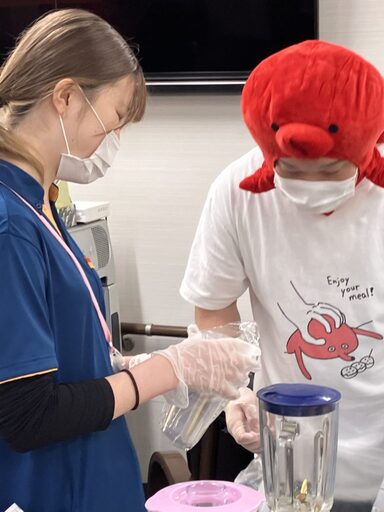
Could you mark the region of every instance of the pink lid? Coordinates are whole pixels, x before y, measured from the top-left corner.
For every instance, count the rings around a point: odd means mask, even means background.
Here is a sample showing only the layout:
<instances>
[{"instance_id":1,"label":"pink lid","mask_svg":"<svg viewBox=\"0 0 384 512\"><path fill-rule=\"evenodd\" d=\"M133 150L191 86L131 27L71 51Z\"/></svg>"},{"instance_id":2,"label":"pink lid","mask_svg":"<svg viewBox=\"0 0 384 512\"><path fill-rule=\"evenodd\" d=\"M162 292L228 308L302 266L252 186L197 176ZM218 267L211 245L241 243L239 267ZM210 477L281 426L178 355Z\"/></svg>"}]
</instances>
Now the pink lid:
<instances>
[{"instance_id":1,"label":"pink lid","mask_svg":"<svg viewBox=\"0 0 384 512\"><path fill-rule=\"evenodd\" d=\"M191 481L173 485L163 489L147 500L146 507L148 512L191 512L202 507L209 508L216 512L256 512L259 506L265 499L262 494L248 487L230 482L222 481L208 481Z\"/></svg>"}]
</instances>

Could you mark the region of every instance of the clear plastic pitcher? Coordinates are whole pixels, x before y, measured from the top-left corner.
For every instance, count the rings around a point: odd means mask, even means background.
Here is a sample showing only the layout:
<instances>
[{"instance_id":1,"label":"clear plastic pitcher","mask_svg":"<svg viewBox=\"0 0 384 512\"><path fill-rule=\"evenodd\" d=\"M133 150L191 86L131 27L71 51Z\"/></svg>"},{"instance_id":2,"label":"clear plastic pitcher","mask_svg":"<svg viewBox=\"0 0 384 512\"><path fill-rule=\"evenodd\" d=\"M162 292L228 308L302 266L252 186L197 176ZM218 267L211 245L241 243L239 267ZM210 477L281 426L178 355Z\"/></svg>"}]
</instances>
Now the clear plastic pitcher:
<instances>
[{"instance_id":1,"label":"clear plastic pitcher","mask_svg":"<svg viewBox=\"0 0 384 512\"><path fill-rule=\"evenodd\" d=\"M276 512L330 512L333 502L338 432L338 403L341 397L339 392L330 388L307 384L277 384L262 389L258 391L262 448L264 490L269 508Z\"/></svg>"},{"instance_id":2,"label":"clear plastic pitcher","mask_svg":"<svg viewBox=\"0 0 384 512\"><path fill-rule=\"evenodd\" d=\"M189 391L189 405L185 408L181 408L173 405L167 404L163 408L160 426L163 433L179 448L189 450L199 441L210 425L226 407L228 400L219 395L206 393L202 394L193 391ZM255 322L235 322L203 331L197 331L198 335L206 339L208 344L210 339L224 337L222 336L238 338L257 346L259 349L259 332Z\"/></svg>"}]
</instances>

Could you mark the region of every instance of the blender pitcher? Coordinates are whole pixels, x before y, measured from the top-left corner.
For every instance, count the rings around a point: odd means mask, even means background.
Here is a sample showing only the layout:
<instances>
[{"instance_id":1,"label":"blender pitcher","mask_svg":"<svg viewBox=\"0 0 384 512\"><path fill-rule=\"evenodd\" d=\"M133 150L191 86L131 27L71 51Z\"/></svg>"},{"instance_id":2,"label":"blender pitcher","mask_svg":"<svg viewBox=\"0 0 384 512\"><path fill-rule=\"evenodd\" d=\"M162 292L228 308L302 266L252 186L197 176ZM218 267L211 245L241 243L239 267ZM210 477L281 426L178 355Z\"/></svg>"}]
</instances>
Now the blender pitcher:
<instances>
[{"instance_id":1,"label":"blender pitcher","mask_svg":"<svg viewBox=\"0 0 384 512\"><path fill-rule=\"evenodd\" d=\"M277 384L269 386L258 391L263 467L264 488L268 506L273 512L329 512L333 504L338 428L338 403L341 397L339 392L331 388L308 384Z\"/></svg>"}]
</instances>

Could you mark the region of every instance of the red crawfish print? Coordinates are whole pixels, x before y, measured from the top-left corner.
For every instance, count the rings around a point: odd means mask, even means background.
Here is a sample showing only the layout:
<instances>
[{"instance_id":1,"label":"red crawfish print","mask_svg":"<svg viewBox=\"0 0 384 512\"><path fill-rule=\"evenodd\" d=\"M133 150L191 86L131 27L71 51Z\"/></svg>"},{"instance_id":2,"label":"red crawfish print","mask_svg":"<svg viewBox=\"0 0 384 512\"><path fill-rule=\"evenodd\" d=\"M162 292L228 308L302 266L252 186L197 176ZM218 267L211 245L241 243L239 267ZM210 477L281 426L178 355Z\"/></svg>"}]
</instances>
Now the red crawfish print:
<instances>
[{"instance_id":1,"label":"red crawfish print","mask_svg":"<svg viewBox=\"0 0 384 512\"><path fill-rule=\"evenodd\" d=\"M323 324L314 318L309 321L307 329L309 334L314 338L320 340L325 340L324 344L318 345L305 341L299 329L296 329L290 337L287 343L287 353L291 354L295 354L298 365L302 373L308 380L313 379L305 366L303 358L303 354L311 358L318 359L334 359L339 358L347 362L354 361L355 357L349 355L357 349L359 345L358 336L365 336L378 340L382 340L383 336L377 333L363 329L358 327L354 328L344 323L337 328L334 319L330 316L325 314L323 315L329 324L331 332L327 332Z\"/></svg>"}]
</instances>

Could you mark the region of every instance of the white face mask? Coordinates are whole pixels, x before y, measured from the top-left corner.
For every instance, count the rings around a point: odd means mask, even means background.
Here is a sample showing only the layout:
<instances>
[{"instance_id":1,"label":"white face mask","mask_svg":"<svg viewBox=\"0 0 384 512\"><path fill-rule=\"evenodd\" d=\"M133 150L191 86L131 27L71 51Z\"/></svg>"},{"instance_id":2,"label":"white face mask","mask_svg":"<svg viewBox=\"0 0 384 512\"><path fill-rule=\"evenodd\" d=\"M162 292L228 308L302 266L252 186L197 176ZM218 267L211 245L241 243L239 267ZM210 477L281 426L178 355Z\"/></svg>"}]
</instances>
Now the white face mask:
<instances>
[{"instance_id":1,"label":"white face mask","mask_svg":"<svg viewBox=\"0 0 384 512\"><path fill-rule=\"evenodd\" d=\"M337 181L311 181L298 179L282 178L275 170L274 179L275 187L291 201L298 206L314 213L322 214L334 211L338 207L349 199L354 196L356 181L358 173L357 168L354 176L345 180Z\"/></svg>"},{"instance_id":2,"label":"white face mask","mask_svg":"<svg viewBox=\"0 0 384 512\"><path fill-rule=\"evenodd\" d=\"M101 125L105 133L104 138L91 156L87 158L81 158L71 154L66 134L63 123L62 117L60 115L60 122L67 149L67 154L62 153L56 179L82 184L88 184L104 176L111 165L120 147L120 141L114 131L107 133L104 125L97 113L84 94L85 99Z\"/></svg>"}]
</instances>

